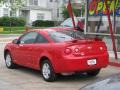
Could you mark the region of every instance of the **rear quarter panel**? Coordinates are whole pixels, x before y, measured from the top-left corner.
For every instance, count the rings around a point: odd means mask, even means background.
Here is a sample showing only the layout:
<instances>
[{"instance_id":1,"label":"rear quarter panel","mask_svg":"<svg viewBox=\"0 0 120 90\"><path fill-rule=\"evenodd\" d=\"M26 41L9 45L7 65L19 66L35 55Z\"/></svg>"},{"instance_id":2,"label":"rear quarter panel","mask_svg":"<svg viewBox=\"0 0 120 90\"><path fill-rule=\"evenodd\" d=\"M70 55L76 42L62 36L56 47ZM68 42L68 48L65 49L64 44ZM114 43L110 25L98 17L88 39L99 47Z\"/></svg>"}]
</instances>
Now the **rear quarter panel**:
<instances>
[{"instance_id":1,"label":"rear quarter panel","mask_svg":"<svg viewBox=\"0 0 120 90\"><path fill-rule=\"evenodd\" d=\"M42 47L41 51L42 51L41 55L39 51L40 57L41 58L45 56L45 57L49 57L48 58L52 64L55 71L56 72L58 72L61 67L61 66L63 62L62 63L60 59L62 58L62 53L64 49L65 44L64 46L64 44L56 43L52 43L46 46L42 45L44 46L40 46Z\"/></svg>"}]
</instances>

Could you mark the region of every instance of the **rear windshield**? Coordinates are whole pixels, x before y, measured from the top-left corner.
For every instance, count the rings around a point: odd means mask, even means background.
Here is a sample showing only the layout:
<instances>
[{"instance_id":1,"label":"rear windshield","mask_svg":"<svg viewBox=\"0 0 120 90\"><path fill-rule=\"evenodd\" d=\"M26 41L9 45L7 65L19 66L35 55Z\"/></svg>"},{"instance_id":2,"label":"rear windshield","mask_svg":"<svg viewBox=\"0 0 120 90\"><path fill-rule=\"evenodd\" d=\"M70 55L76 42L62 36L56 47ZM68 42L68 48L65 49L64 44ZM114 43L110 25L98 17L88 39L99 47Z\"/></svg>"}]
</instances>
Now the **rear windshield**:
<instances>
[{"instance_id":1,"label":"rear windshield","mask_svg":"<svg viewBox=\"0 0 120 90\"><path fill-rule=\"evenodd\" d=\"M77 31L48 31L49 34L52 39L56 42L60 42L69 41L73 39L84 39L84 33Z\"/></svg>"}]
</instances>

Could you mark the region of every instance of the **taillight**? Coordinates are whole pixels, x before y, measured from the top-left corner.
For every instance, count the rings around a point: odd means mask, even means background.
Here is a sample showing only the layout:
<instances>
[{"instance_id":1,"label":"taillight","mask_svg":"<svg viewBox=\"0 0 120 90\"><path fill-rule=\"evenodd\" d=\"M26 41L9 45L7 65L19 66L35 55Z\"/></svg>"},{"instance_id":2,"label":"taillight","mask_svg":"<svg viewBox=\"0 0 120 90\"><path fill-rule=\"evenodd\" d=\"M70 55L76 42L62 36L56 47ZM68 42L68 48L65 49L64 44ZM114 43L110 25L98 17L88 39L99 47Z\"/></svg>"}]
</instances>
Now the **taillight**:
<instances>
[{"instance_id":1,"label":"taillight","mask_svg":"<svg viewBox=\"0 0 120 90\"><path fill-rule=\"evenodd\" d=\"M103 51L107 51L107 47L106 46L102 47L101 45L100 50Z\"/></svg>"},{"instance_id":2,"label":"taillight","mask_svg":"<svg viewBox=\"0 0 120 90\"><path fill-rule=\"evenodd\" d=\"M79 48L75 48L74 51L73 55L76 56L80 56L81 55L80 50Z\"/></svg>"},{"instance_id":3,"label":"taillight","mask_svg":"<svg viewBox=\"0 0 120 90\"><path fill-rule=\"evenodd\" d=\"M64 52L66 53L64 54L71 54L72 52L73 51L69 48L66 48Z\"/></svg>"},{"instance_id":4,"label":"taillight","mask_svg":"<svg viewBox=\"0 0 120 90\"><path fill-rule=\"evenodd\" d=\"M103 47L100 47L100 50L103 50Z\"/></svg>"},{"instance_id":5,"label":"taillight","mask_svg":"<svg viewBox=\"0 0 120 90\"><path fill-rule=\"evenodd\" d=\"M64 50L64 53L68 55L71 55L69 54L74 55L79 55L80 53L80 49L75 46L71 46L73 47L69 47Z\"/></svg>"},{"instance_id":6,"label":"taillight","mask_svg":"<svg viewBox=\"0 0 120 90\"><path fill-rule=\"evenodd\" d=\"M80 49L78 48L76 48L74 49L75 53L79 53L80 51Z\"/></svg>"}]
</instances>

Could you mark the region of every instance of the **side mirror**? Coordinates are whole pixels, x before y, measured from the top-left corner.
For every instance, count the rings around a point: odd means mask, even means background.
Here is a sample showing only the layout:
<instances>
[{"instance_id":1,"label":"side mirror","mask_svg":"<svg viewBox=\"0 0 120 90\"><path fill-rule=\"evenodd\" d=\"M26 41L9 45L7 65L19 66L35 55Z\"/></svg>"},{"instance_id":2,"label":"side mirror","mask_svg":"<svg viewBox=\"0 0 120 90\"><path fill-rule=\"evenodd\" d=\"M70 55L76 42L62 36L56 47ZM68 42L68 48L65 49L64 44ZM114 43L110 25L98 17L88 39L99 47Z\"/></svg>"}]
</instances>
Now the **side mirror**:
<instances>
[{"instance_id":1,"label":"side mirror","mask_svg":"<svg viewBox=\"0 0 120 90\"><path fill-rule=\"evenodd\" d=\"M18 44L18 39L14 39L12 42L12 43L17 44Z\"/></svg>"}]
</instances>

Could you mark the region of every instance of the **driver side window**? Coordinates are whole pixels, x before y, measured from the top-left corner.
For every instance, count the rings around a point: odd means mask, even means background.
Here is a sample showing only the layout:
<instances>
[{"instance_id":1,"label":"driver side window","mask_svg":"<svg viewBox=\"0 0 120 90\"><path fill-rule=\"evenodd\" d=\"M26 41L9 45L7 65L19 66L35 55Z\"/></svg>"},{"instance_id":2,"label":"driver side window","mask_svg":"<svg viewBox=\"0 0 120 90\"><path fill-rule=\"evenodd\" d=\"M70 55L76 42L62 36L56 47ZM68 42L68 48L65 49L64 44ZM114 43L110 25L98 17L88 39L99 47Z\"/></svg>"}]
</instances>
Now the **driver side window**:
<instances>
[{"instance_id":1,"label":"driver side window","mask_svg":"<svg viewBox=\"0 0 120 90\"><path fill-rule=\"evenodd\" d=\"M35 43L35 41L37 37L38 33L34 32L30 32L26 34L20 39L20 44L28 44Z\"/></svg>"}]
</instances>

